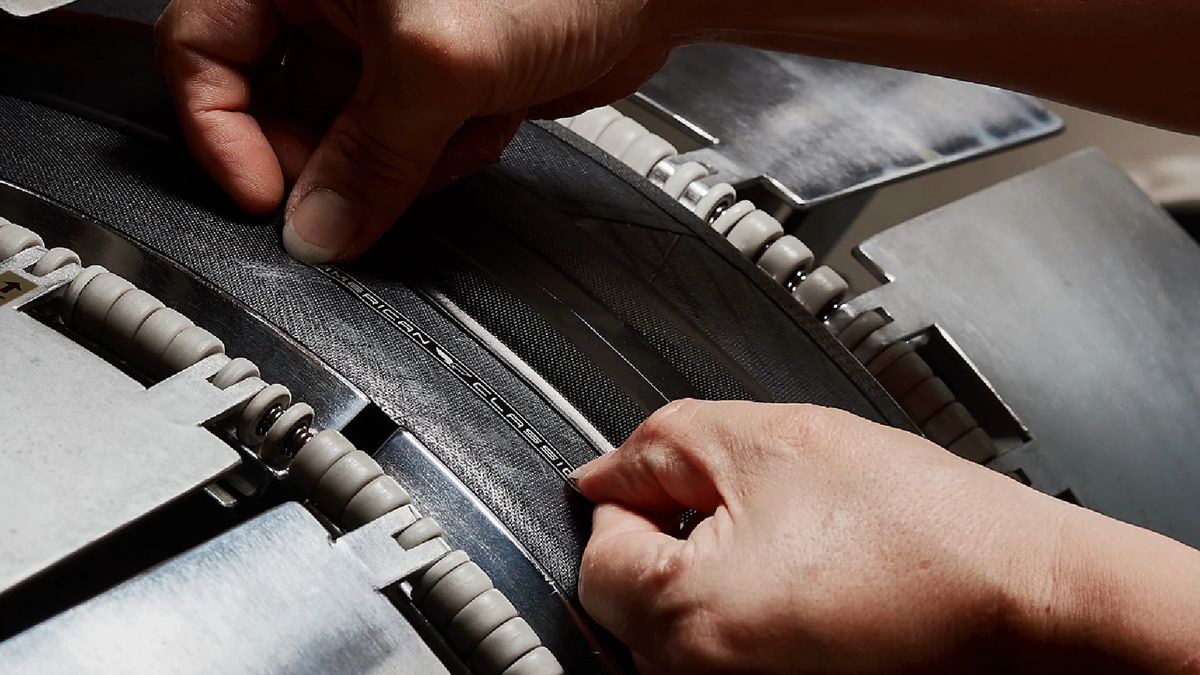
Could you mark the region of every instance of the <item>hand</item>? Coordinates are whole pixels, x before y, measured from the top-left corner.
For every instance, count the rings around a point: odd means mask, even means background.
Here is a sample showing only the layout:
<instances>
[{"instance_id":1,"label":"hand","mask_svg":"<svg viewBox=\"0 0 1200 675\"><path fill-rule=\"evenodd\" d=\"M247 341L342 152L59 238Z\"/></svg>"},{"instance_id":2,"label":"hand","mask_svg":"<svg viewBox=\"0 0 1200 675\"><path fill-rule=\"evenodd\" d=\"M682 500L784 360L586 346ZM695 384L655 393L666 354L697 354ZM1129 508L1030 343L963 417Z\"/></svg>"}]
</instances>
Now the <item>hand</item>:
<instances>
[{"instance_id":1,"label":"hand","mask_svg":"<svg viewBox=\"0 0 1200 675\"><path fill-rule=\"evenodd\" d=\"M1006 477L960 459L921 438L837 411L809 406L684 401L671 404L652 416L620 449L582 468L576 475L578 488L598 505L581 572L579 597L591 616L629 645L651 672L814 672L818 673L991 672L1051 667L1058 656L1071 673L1087 665L1177 671L1200 664L1199 555L1177 543L1045 496ZM707 516L685 538L677 535L679 514L690 507Z\"/></svg>"},{"instance_id":2,"label":"hand","mask_svg":"<svg viewBox=\"0 0 1200 675\"><path fill-rule=\"evenodd\" d=\"M293 255L310 263L349 258L359 254L385 232L428 182L441 183L495 161L528 111L545 116L568 116L628 94L662 65L668 52L667 37L649 0L345 0L173 0L155 27L158 53L188 145L201 164L242 208L261 215L279 206L287 183L294 182L285 210L285 244ZM264 105L266 88L253 77L289 46L286 64L314 65L289 81L310 92L322 85L354 85L330 123L313 123L325 101L303 96L281 110ZM322 84L317 74L340 62L362 66L327 73Z\"/></svg>"}]
</instances>

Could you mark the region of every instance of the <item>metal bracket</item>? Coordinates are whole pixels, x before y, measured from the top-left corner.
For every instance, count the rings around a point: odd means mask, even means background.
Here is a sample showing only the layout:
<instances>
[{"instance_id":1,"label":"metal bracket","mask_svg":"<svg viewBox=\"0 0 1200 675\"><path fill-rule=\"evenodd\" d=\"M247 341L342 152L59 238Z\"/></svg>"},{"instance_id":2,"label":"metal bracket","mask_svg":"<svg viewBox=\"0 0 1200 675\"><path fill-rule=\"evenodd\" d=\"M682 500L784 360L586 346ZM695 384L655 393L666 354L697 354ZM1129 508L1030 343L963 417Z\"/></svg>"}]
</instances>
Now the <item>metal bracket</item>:
<instances>
[{"instance_id":1,"label":"metal bracket","mask_svg":"<svg viewBox=\"0 0 1200 675\"><path fill-rule=\"evenodd\" d=\"M336 541L333 547L362 564L375 589L380 590L423 571L438 561L450 551L449 546L440 538L422 544L412 549L404 549L393 537L420 517L412 506L406 506L389 513L343 536Z\"/></svg>"}]
</instances>

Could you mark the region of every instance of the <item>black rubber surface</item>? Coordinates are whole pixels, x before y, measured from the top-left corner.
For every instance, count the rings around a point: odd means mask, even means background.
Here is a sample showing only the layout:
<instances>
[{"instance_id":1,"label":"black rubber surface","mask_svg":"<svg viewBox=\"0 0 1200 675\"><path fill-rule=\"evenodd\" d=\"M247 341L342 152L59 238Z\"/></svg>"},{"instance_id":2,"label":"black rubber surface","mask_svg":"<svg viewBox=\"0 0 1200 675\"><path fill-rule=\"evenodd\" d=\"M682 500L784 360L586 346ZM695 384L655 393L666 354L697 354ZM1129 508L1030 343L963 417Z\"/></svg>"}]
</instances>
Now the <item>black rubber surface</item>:
<instances>
[{"instance_id":1,"label":"black rubber surface","mask_svg":"<svg viewBox=\"0 0 1200 675\"><path fill-rule=\"evenodd\" d=\"M76 100L43 81L9 61L1 71L0 122L0 178L77 210L175 260L223 289L317 354L365 392L385 413L416 436L506 528L568 597L574 596L579 558L588 528L587 516L564 490L564 473L596 456L599 449L556 400L564 399L615 445L659 405L679 397L809 402L838 407L902 427L907 419L863 369L795 302L701 222L638 177L557 127L525 124L499 165L418 204L365 260L339 270L310 268L288 259L279 245L279 220L253 221L236 212L171 138L159 100L133 101L125 81L119 108L143 111L134 130L121 120L97 114L96 98ZM464 312L551 385L556 397L535 390L487 336L468 331L457 312ZM192 317L220 335L219 317ZM474 536L445 523L449 538ZM422 475L404 475L401 482L422 482ZM27 100L61 101L52 108Z\"/></svg>"}]
</instances>

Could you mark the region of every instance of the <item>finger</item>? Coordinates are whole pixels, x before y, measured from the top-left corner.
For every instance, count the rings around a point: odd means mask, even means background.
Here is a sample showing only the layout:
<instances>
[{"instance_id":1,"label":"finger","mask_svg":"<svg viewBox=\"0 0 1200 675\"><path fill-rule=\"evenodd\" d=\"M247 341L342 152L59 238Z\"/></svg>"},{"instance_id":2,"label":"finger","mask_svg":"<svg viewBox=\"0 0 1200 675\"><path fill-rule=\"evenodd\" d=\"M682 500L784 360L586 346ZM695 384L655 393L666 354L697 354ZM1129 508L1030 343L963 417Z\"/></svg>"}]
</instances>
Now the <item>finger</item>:
<instances>
[{"instance_id":1,"label":"finger","mask_svg":"<svg viewBox=\"0 0 1200 675\"><path fill-rule=\"evenodd\" d=\"M455 115L453 107L425 92L413 91L396 82L386 82L365 63L363 77L353 97L334 122L305 167L289 199L285 215L284 242L290 254L303 262L318 263L354 258L388 230L421 189L448 139L467 118L464 114Z\"/></svg>"},{"instance_id":2,"label":"finger","mask_svg":"<svg viewBox=\"0 0 1200 675\"><path fill-rule=\"evenodd\" d=\"M726 449L710 431L710 424L701 412L713 405L694 401L678 401L660 409L642 424L620 448L597 459L577 470L572 477L581 493L595 503L613 502L652 513L677 513L689 508L711 514L723 501L719 479Z\"/></svg>"},{"instance_id":3,"label":"finger","mask_svg":"<svg viewBox=\"0 0 1200 675\"><path fill-rule=\"evenodd\" d=\"M515 113L471 119L451 138L441 156L434 165L422 194L434 192L459 179L497 162L503 151L517 131L525 116L524 110Z\"/></svg>"},{"instance_id":4,"label":"finger","mask_svg":"<svg viewBox=\"0 0 1200 675\"><path fill-rule=\"evenodd\" d=\"M252 89L246 70L266 55L276 37L277 19L272 3L259 0L177 0L170 5L155 27L157 52L185 140L196 159L241 208L255 214L264 214L276 208L283 196L283 177L272 149L255 119L249 113Z\"/></svg>"},{"instance_id":5,"label":"finger","mask_svg":"<svg viewBox=\"0 0 1200 675\"><path fill-rule=\"evenodd\" d=\"M260 118L260 125L277 158L286 185L294 185L321 139L320 131L310 124L278 115L265 115Z\"/></svg>"},{"instance_id":6,"label":"finger","mask_svg":"<svg viewBox=\"0 0 1200 675\"><path fill-rule=\"evenodd\" d=\"M606 504L595 507L592 534L586 549L580 573L579 590L580 602L593 618L627 645L635 650L652 648L656 601L678 577L680 572L678 553L683 546L682 542L662 532L652 520L618 505Z\"/></svg>"},{"instance_id":7,"label":"finger","mask_svg":"<svg viewBox=\"0 0 1200 675\"><path fill-rule=\"evenodd\" d=\"M670 50L661 45L648 45L636 49L599 79L577 92L534 107L530 116L540 119L554 119L573 116L596 107L608 104L631 95L664 66Z\"/></svg>"}]
</instances>

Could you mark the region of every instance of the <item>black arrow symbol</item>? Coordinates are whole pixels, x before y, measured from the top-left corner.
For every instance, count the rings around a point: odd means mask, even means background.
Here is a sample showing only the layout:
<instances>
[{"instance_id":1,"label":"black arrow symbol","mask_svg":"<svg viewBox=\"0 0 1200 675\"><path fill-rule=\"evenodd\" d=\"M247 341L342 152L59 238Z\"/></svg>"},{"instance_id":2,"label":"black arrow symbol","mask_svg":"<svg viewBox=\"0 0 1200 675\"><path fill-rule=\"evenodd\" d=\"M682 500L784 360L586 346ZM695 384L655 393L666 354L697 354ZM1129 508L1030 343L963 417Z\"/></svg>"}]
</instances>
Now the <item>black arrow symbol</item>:
<instances>
[{"instance_id":1,"label":"black arrow symbol","mask_svg":"<svg viewBox=\"0 0 1200 675\"><path fill-rule=\"evenodd\" d=\"M0 295L6 295L12 292L18 291L22 291L23 289L22 285L18 282L12 281L8 281L4 286L0 287Z\"/></svg>"}]
</instances>

